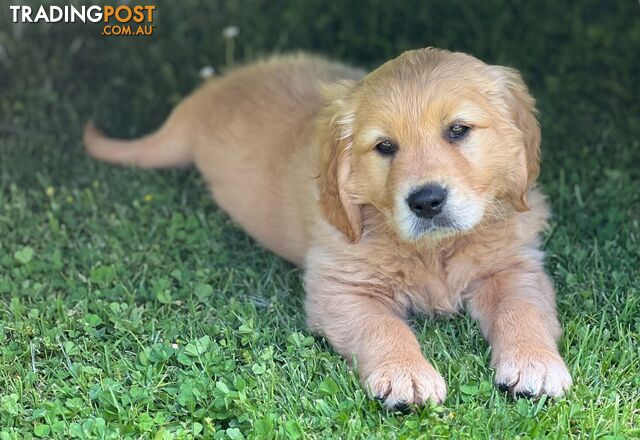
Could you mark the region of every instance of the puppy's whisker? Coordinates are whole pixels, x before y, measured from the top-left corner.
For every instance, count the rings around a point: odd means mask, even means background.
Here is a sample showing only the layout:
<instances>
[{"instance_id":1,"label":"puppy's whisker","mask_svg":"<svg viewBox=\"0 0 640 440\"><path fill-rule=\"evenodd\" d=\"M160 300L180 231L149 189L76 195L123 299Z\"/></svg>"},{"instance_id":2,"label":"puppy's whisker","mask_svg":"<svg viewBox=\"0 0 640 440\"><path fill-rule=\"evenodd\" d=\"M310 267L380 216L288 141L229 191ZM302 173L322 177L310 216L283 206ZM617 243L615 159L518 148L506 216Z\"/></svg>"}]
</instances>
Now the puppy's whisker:
<instances>
[{"instance_id":1,"label":"puppy's whisker","mask_svg":"<svg viewBox=\"0 0 640 440\"><path fill-rule=\"evenodd\" d=\"M501 201L491 195L489 199L482 199L487 202L487 206L492 209L485 210L487 211L485 217L488 219L492 218L501 222L506 222L507 216L507 211Z\"/></svg>"},{"instance_id":2,"label":"puppy's whisker","mask_svg":"<svg viewBox=\"0 0 640 440\"><path fill-rule=\"evenodd\" d=\"M386 211L381 208L378 206L372 201L368 202L375 208L382 213L389 217L392 217L392 215L391 211Z\"/></svg>"}]
</instances>

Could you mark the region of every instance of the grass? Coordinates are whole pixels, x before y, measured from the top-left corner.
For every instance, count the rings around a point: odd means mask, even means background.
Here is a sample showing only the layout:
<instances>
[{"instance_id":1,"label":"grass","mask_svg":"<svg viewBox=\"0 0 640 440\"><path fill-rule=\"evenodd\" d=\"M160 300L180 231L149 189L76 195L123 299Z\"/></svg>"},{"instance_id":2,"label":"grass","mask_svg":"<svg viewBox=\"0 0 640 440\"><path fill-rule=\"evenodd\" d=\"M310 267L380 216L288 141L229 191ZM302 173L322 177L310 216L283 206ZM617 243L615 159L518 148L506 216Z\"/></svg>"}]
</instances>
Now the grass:
<instances>
[{"instance_id":1,"label":"grass","mask_svg":"<svg viewBox=\"0 0 640 440\"><path fill-rule=\"evenodd\" d=\"M195 1L158 1L158 29L152 38L103 38L95 25L12 25L7 6L0 7L0 412L0 440L38 438L436 438L636 438L640 436L640 190L640 81L640 7L634 1L529 2L371 1L366 9L361 2ZM300 272L259 247L213 205L196 171L145 171L115 168L91 160L83 154L80 141L82 124L92 115L113 135L134 136L156 127L178 100L199 83L198 71L208 64L223 72L231 58L221 34L225 25L239 26L233 61L251 60L264 53L302 48L372 67L408 48L434 46L466 51L491 62L519 68L537 97L543 131L544 164L540 184L549 195L556 216L545 238L548 269L557 284L559 313L566 330L560 346L576 384L566 398L552 402L512 401L492 387L488 347L470 318L417 320L414 325L425 352L448 381L449 395L445 406L420 409L411 414L386 413L377 402L367 400L354 374L323 340L311 336L304 327Z\"/></svg>"}]
</instances>

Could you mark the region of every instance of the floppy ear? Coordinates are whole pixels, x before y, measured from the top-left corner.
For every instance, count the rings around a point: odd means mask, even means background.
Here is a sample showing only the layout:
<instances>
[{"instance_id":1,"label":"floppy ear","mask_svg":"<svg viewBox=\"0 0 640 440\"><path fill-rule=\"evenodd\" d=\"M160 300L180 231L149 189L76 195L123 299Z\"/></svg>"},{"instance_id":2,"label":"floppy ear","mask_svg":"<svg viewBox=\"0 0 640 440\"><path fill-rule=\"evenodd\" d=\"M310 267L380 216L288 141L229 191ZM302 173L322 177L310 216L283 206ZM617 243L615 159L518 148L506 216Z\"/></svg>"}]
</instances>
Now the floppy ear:
<instances>
[{"instance_id":1,"label":"floppy ear","mask_svg":"<svg viewBox=\"0 0 640 440\"><path fill-rule=\"evenodd\" d=\"M362 231L362 216L361 207L354 202L350 194L351 160L351 148L354 113L348 103L348 96L356 82L346 81L323 87L323 94L329 103L321 115L317 129L321 150L321 170L319 178L320 195L319 200L323 212L330 223L348 237L351 242L355 242L360 238Z\"/></svg>"},{"instance_id":2,"label":"floppy ear","mask_svg":"<svg viewBox=\"0 0 640 440\"><path fill-rule=\"evenodd\" d=\"M500 66L491 66L492 71L497 76L502 90L501 94L507 107L508 116L513 122L521 134L521 140L523 147L519 155L519 168L516 173L510 198L512 205L519 211L525 211L529 209L527 198L527 192L534 184L539 174L540 168L540 151L541 133L539 124L536 117L537 112L534 99L529 93L528 89L517 70Z\"/></svg>"}]
</instances>

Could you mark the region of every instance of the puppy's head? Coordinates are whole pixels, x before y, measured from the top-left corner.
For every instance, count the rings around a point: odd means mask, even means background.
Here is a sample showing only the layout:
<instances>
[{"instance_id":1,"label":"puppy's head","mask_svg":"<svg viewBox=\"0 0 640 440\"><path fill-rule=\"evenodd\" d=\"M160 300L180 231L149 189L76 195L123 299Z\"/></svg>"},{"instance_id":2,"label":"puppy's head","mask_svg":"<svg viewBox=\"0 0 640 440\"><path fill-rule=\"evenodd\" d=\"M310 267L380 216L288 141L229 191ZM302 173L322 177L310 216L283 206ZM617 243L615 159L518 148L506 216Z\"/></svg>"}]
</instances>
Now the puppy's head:
<instances>
[{"instance_id":1,"label":"puppy's head","mask_svg":"<svg viewBox=\"0 0 640 440\"><path fill-rule=\"evenodd\" d=\"M435 239L472 229L488 216L504 215L512 207L521 212L528 209L526 194L539 172L540 129L535 116L534 101L517 71L505 67L488 65L468 55L431 49L407 52L375 70L359 82L346 82L331 86L327 91L330 102L325 112L324 129L325 160L322 173L320 202L329 221L353 241L359 239L362 229L362 205L372 205L384 214L386 223L403 240Z\"/></svg>"}]
</instances>

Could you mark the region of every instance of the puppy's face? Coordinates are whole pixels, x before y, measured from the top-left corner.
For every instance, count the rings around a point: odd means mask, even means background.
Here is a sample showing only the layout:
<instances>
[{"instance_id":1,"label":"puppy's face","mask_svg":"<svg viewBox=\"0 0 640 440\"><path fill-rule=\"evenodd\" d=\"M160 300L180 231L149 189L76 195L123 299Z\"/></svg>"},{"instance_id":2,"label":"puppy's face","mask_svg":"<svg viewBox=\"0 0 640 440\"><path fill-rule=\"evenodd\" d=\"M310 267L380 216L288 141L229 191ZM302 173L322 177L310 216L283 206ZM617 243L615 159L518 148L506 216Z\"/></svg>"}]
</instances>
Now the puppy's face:
<instances>
[{"instance_id":1,"label":"puppy's face","mask_svg":"<svg viewBox=\"0 0 640 440\"><path fill-rule=\"evenodd\" d=\"M518 210L527 210L526 190L538 175L539 129L534 114L534 104L518 74L513 70L495 66L489 66L470 56L426 49L406 53L368 75L360 84L353 86L346 97L340 100L339 116L335 118L339 142L335 152L349 165L342 165L342 212L346 215L351 239L357 238L361 219L356 211L363 205L372 205L384 213L387 223L402 240L436 239L453 234L471 230L489 216L505 215L509 204Z\"/></svg>"}]
</instances>

